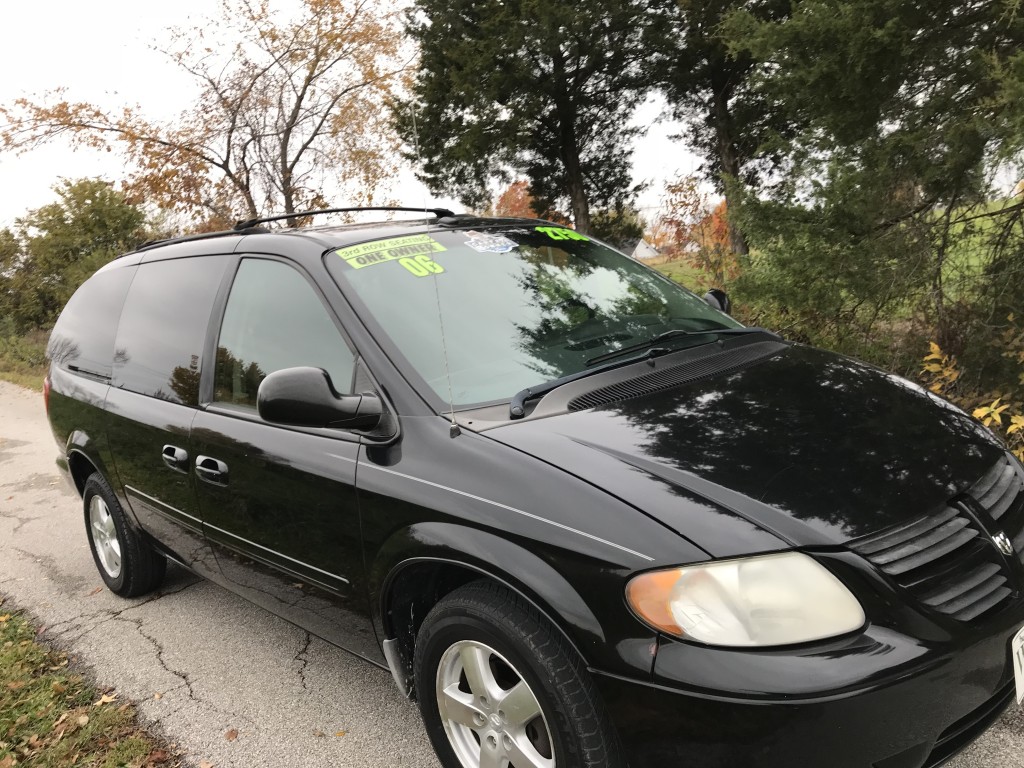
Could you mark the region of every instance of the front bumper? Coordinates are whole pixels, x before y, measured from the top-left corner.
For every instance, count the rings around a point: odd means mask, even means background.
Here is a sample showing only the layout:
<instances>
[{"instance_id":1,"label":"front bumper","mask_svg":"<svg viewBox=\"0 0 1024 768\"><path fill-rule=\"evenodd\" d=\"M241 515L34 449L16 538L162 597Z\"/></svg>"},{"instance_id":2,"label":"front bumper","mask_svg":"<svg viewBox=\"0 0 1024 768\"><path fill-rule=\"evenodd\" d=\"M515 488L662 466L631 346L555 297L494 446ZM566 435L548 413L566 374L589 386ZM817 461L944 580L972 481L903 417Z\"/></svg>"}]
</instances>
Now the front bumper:
<instances>
[{"instance_id":1,"label":"front bumper","mask_svg":"<svg viewBox=\"0 0 1024 768\"><path fill-rule=\"evenodd\" d=\"M1024 611L1019 604L960 642L929 644L886 630L872 634L871 628L845 649L838 647L814 654L772 653L745 654L722 651L722 664L679 667L691 645L664 640L655 665L654 684L598 673L594 676L624 745L630 768L702 766L777 768L919 768L940 765L980 736L1014 700L1014 685L1009 642L1024 621ZM745 676L749 689L740 695L720 693ZM707 683L716 673L724 683L718 691L709 690ZM814 664L795 677L795 670L812 657ZM745 666L732 663L746 655ZM860 685L848 684L857 675Z\"/></svg>"}]
</instances>

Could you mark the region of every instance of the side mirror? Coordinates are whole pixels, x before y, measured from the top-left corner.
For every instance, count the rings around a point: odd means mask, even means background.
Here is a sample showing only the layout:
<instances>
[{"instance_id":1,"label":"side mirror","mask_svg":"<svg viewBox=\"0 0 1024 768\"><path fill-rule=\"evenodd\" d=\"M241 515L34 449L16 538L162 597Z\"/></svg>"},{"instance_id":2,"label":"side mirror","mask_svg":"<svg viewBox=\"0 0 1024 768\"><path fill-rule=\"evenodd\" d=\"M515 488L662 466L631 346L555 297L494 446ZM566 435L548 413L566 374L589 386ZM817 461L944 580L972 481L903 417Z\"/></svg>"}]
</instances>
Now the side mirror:
<instances>
[{"instance_id":1,"label":"side mirror","mask_svg":"<svg viewBox=\"0 0 1024 768\"><path fill-rule=\"evenodd\" d=\"M273 372L262 381L257 392L257 407L259 415L268 422L293 426L368 429L378 426L383 412L381 400L372 394L350 395L340 395L336 392L326 371L311 367L294 367Z\"/></svg>"},{"instance_id":2,"label":"side mirror","mask_svg":"<svg viewBox=\"0 0 1024 768\"><path fill-rule=\"evenodd\" d=\"M715 288L711 288L703 297L706 303L714 308L719 310L727 314L731 314L731 302L725 291Z\"/></svg>"}]
</instances>

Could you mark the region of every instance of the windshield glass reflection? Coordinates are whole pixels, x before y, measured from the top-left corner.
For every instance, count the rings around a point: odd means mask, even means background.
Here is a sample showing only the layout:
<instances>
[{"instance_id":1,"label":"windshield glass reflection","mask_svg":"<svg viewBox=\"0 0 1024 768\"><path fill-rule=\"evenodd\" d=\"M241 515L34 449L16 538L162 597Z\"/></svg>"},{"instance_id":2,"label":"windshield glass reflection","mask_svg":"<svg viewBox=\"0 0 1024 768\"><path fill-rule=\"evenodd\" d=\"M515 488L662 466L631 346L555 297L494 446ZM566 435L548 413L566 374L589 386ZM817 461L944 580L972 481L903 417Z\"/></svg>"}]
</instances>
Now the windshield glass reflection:
<instances>
[{"instance_id":1,"label":"windshield glass reflection","mask_svg":"<svg viewBox=\"0 0 1024 768\"><path fill-rule=\"evenodd\" d=\"M335 251L325 258L338 283L346 283L407 363L443 401L450 398L444 360L446 350L454 402L463 406L509 399L516 391L583 370L597 356L649 341L669 330L700 331L740 327L738 323L668 279L605 246L554 226L486 232L448 231L377 241ZM701 335L660 340L657 345L675 348L709 342L714 337Z\"/></svg>"}]
</instances>

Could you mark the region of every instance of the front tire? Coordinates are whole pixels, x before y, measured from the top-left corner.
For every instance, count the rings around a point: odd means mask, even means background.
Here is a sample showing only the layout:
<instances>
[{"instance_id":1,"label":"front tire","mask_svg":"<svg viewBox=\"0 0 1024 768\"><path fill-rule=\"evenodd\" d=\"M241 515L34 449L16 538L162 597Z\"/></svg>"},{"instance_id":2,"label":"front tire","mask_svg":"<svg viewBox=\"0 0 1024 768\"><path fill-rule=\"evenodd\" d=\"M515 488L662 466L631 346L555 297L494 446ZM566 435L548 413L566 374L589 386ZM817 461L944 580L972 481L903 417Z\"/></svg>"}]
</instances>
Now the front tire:
<instances>
[{"instance_id":1,"label":"front tire","mask_svg":"<svg viewBox=\"0 0 1024 768\"><path fill-rule=\"evenodd\" d=\"M429 737L443 765L448 768L622 768L617 738L583 662L564 638L531 604L497 584L481 581L463 586L441 600L427 616L417 636L414 671L419 704Z\"/></svg>"},{"instance_id":2,"label":"front tire","mask_svg":"<svg viewBox=\"0 0 1024 768\"><path fill-rule=\"evenodd\" d=\"M93 473L86 481L83 492L84 514L89 545L98 570L108 588L114 593L127 598L143 595L158 587L164 578L166 567L166 558L154 549L129 523L121 506L106 480L98 473Z\"/></svg>"}]
</instances>

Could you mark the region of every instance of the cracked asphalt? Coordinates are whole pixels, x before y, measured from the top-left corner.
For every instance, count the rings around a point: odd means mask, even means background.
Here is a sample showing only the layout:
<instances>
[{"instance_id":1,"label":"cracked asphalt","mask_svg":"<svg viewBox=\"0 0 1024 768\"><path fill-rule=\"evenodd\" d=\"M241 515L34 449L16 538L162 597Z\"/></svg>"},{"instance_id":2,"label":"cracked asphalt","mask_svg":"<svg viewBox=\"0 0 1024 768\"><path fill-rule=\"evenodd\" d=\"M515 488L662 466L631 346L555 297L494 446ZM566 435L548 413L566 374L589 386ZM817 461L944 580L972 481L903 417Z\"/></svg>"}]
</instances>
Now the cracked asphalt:
<instances>
[{"instance_id":1,"label":"cracked asphalt","mask_svg":"<svg viewBox=\"0 0 1024 768\"><path fill-rule=\"evenodd\" d=\"M100 578L87 546L80 500L63 482L54 464L57 449L45 417L41 395L0 381L0 593L31 613L44 628L41 639L74 655L93 672L98 685L115 687L119 697L139 701L142 718L180 748L193 765L206 761L219 768L273 766L279 768L437 766L414 704L401 697L389 674L327 643L171 563L159 593L128 601L109 593ZM237 728L237 740L229 742L224 734Z\"/></svg>"},{"instance_id":2,"label":"cracked asphalt","mask_svg":"<svg viewBox=\"0 0 1024 768\"><path fill-rule=\"evenodd\" d=\"M141 717L180 749L192 763L209 762L217 768L271 766L279 768L437 766L414 705L399 694L388 673L350 655L171 563L161 591L145 598L124 601L105 589L87 547L80 499L63 483L54 465L56 448L45 417L41 395L0 381L0 592L30 612L43 627L41 639L74 655L93 671L98 685L114 687L121 697L139 701ZM1024 768L1024 711L1013 706L982 738L950 764L954 768ZM229 743L224 734L237 728L239 738Z\"/></svg>"}]
</instances>

